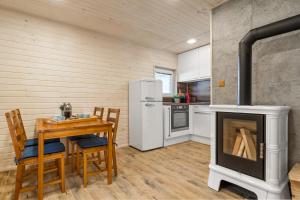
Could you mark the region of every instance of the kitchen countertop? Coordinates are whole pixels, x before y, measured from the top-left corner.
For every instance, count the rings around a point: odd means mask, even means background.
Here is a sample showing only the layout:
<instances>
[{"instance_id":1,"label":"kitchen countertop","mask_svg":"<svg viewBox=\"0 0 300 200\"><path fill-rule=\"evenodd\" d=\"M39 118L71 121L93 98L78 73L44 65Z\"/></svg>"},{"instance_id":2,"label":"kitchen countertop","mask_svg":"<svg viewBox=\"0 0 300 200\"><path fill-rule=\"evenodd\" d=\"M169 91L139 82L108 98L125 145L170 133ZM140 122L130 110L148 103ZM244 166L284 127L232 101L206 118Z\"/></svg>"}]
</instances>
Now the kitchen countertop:
<instances>
[{"instance_id":1,"label":"kitchen countertop","mask_svg":"<svg viewBox=\"0 0 300 200\"><path fill-rule=\"evenodd\" d=\"M185 103L181 103L167 102L163 102L163 105L210 105L210 102L197 102Z\"/></svg>"}]
</instances>

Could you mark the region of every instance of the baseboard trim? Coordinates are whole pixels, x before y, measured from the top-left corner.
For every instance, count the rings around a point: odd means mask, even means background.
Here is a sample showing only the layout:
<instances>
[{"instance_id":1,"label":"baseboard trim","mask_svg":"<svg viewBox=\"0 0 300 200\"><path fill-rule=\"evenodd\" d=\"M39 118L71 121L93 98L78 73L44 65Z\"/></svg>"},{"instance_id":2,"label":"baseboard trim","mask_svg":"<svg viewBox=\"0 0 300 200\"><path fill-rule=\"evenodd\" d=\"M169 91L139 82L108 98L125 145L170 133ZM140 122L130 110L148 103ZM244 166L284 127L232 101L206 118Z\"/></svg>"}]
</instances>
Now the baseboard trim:
<instances>
[{"instance_id":1,"label":"baseboard trim","mask_svg":"<svg viewBox=\"0 0 300 200\"><path fill-rule=\"evenodd\" d=\"M190 135L183 135L185 136L180 136L173 138L169 138L164 140L164 147L175 144L185 142L190 140Z\"/></svg>"},{"instance_id":2,"label":"baseboard trim","mask_svg":"<svg viewBox=\"0 0 300 200\"><path fill-rule=\"evenodd\" d=\"M197 142L209 145L211 144L210 138L197 135L193 135L193 133L190 138L191 140Z\"/></svg>"}]
</instances>

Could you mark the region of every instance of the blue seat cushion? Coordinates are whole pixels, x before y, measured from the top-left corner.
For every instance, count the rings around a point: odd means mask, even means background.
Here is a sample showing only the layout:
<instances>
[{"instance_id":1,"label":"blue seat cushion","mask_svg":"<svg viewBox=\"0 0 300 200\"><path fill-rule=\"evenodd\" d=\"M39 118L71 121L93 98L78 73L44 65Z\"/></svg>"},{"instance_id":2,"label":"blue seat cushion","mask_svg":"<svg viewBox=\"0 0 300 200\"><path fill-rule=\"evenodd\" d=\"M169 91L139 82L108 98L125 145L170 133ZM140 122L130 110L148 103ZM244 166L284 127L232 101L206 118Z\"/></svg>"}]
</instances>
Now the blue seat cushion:
<instances>
[{"instance_id":1,"label":"blue seat cushion","mask_svg":"<svg viewBox=\"0 0 300 200\"><path fill-rule=\"evenodd\" d=\"M59 142L60 143L49 143L44 145L44 154L50 154L64 152L65 150L65 148L64 144ZM26 146L23 152L22 158L20 160L26 159L28 158L37 157L38 155L38 146L28 146L27 148Z\"/></svg>"},{"instance_id":2,"label":"blue seat cushion","mask_svg":"<svg viewBox=\"0 0 300 200\"><path fill-rule=\"evenodd\" d=\"M84 135L74 136L68 137L69 140L74 141L80 140L83 139L96 138L97 136L93 134L87 134L89 135Z\"/></svg>"},{"instance_id":3,"label":"blue seat cushion","mask_svg":"<svg viewBox=\"0 0 300 200\"><path fill-rule=\"evenodd\" d=\"M95 138L82 139L77 141L77 145L81 148L89 148L94 147L105 146L109 143L108 142L106 137L93 137Z\"/></svg>"},{"instance_id":4,"label":"blue seat cushion","mask_svg":"<svg viewBox=\"0 0 300 200\"><path fill-rule=\"evenodd\" d=\"M25 145L25 147L31 146L38 145L38 138L33 138L35 139L30 139L26 140ZM60 139L58 138L56 139L51 139L45 140L44 144L53 143L60 142Z\"/></svg>"}]
</instances>

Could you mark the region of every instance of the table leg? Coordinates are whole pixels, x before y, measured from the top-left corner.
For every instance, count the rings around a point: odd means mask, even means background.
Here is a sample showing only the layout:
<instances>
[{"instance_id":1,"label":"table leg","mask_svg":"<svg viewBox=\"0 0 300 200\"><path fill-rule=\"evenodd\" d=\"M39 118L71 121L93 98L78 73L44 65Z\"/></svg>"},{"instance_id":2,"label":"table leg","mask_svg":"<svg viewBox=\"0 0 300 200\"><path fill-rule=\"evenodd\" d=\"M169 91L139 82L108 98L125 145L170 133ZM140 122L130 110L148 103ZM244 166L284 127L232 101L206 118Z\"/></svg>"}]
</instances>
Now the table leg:
<instances>
[{"instance_id":1,"label":"table leg","mask_svg":"<svg viewBox=\"0 0 300 200\"><path fill-rule=\"evenodd\" d=\"M108 160L107 169L108 167L107 172L108 172L107 176L107 180L108 184L111 184L112 182L112 144L113 146L112 137L113 139L112 130L112 126L110 126L108 132Z\"/></svg>"},{"instance_id":2,"label":"table leg","mask_svg":"<svg viewBox=\"0 0 300 200\"><path fill-rule=\"evenodd\" d=\"M41 132L38 137L38 199L41 200L43 199L43 187L44 165L44 136Z\"/></svg>"}]
</instances>

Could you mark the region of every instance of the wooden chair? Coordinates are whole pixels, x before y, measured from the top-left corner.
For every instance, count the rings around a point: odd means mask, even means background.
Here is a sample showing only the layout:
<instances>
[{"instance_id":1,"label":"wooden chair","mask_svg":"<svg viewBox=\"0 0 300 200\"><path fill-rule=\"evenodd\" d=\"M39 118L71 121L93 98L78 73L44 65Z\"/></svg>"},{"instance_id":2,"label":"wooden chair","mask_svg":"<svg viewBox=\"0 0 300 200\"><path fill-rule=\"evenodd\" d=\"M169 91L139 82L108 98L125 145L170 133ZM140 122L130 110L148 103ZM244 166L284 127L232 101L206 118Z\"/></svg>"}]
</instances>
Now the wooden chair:
<instances>
[{"instance_id":1,"label":"wooden chair","mask_svg":"<svg viewBox=\"0 0 300 200\"><path fill-rule=\"evenodd\" d=\"M96 137L97 136L93 134L89 134L89 135L76 136L68 137L66 141L67 156L67 160L69 159L69 155L71 155L71 166L71 170L74 171L74 167L75 165L74 161L75 151L75 147L76 141L80 140L81 139L87 139L92 137ZM94 110L93 114L94 116L98 116L101 119L103 119L104 112L104 108L102 107L95 107ZM69 147L71 144L71 154L69 152ZM99 134L98 132L97 135Z\"/></svg>"},{"instance_id":2,"label":"wooden chair","mask_svg":"<svg viewBox=\"0 0 300 200\"><path fill-rule=\"evenodd\" d=\"M93 115L96 116L97 116L101 119L103 119L104 112L104 108L102 107L96 107L95 106Z\"/></svg>"},{"instance_id":3,"label":"wooden chair","mask_svg":"<svg viewBox=\"0 0 300 200\"><path fill-rule=\"evenodd\" d=\"M12 111L16 113L16 116L18 120L20 127L20 134L21 134L20 136L24 143L24 145L25 147L38 145L38 138L28 139L27 136L24 126L23 121L21 115L21 113L19 109L15 109L17 110ZM49 139L45 141L45 144L51 143L60 142L60 139Z\"/></svg>"},{"instance_id":4,"label":"wooden chair","mask_svg":"<svg viewBox=\"0 0 300 200\"><path fill-rule=\"evenodd\" d=\"M107 168L107 154L108 146L107 133L105 133L103 137L99 137L79 140L77 142L77 151L76 168L78 173L80 173L80 154L82 155L83 159L83 184L85 188L87 185L88 176L92 176L106 170ZM120 109L115 109L109 108L108 110L107 117L107 121L112 122L113 124L113 153L112 151L113 157L113 163L114 173L116 177L117 175L117 171L116 152L115 148L116 144L116 136L118 128L120 112ZM98 159L93 157L89 160L88 156L94 153L99 153L103 151L104 151L105 159L106 169L103 170L97 163ZM98 169L97 171L93 172L88 172L87 169L88 162L92 162ZM115 117L111 117L114 113Z\"/></svg>"},{"instance_id":5,"label":"wooden chair","mask_svg":"<svg viewBox=\"0 0 300 200\"><path fill-rule=\"evenodd\" d=\"M17 167L15 188L15 192L14 199L18 199L20 192L26 192L34 190L38 187L36 186L31 186L23 187L22 185L26 168L26 166L31 165L38 165L38 145L29 146L25 146L25 142L24 135L25 130L23 124L18 116L19 111L13 109L13 111L5 113L10 135L12 140L16 156L15 160ZM49 181L43 184L45 186L60 183L61 191L65 192L64 167L64 152L65 148L62 143L50 143L45 145L44 151L45 157L44 156L45 161L54 160L59 164L58 168L54 168L44 171L44 173L52 172L58 170L59 178L54 180Z\"/></svg>"}]
</instances>

